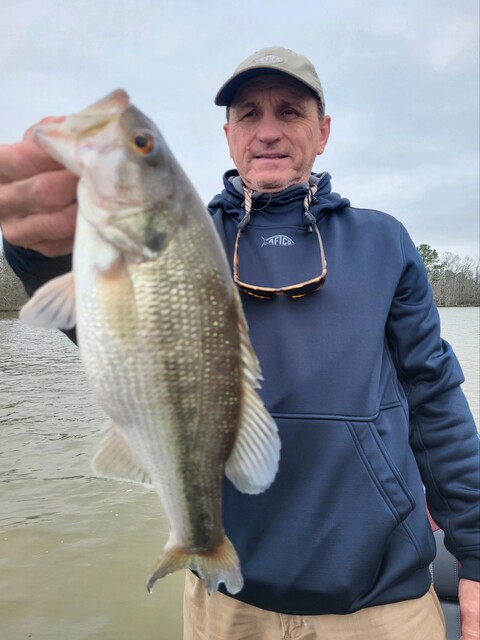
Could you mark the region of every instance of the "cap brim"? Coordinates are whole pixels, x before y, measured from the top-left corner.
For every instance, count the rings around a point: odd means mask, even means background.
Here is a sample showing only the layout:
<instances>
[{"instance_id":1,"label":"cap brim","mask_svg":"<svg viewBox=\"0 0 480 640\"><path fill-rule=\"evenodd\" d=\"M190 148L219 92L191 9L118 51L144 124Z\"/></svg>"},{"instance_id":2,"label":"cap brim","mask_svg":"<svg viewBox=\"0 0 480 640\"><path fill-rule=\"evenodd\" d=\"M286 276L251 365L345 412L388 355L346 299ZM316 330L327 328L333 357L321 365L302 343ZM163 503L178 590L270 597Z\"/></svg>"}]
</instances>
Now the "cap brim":
<instances>
[{"instance_id":1,"label":"cap brim","mask_svg":"<svg viewBox=\"0 0 480 640\"><path fill-rule=\"evenodd\" d=\"M252 78L259 75L283 75L294 78L314 93L315 97L317 97L315 90L304 82L303 80L294 74L281 70L267 66L263 67L258 66L253 69L248 69L229 78L221 87L216 96L214 101L217 106L230 106L236 92L243 83Z\"/></svg>"}]
</instances>

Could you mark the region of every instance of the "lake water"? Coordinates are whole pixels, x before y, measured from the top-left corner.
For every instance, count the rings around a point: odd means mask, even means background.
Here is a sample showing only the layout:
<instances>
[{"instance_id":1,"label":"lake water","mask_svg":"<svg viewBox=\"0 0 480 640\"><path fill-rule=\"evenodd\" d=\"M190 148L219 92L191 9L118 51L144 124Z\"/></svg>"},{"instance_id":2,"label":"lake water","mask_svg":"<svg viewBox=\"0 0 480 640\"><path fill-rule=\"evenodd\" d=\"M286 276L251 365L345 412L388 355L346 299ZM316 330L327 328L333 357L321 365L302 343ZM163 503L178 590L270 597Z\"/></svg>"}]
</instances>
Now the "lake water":
<instances>
[{"instance_id":1,"label":"lake water","mask_svg":"<svg viewBox=\"0 0 480 640\"><path fill-rule=\"evenodd\" d=\"M15 318L0 316L0 638L10 640L179 640L182 636L182 597L183 575L178 573L157 582L151 596L146 592L145 583L151 569L167 538L168 530L157 496L141 487L92 477L90 460L99 442L99 428L105 421L104 414L96 407L80 366L77 349L60 333L21 325ZM479 425L479 398L478 394L480 317L478 308L449 308L440 310L443 335L453 345L462 364L466 378L464 388Z\"/></svg>"}]
</instances>

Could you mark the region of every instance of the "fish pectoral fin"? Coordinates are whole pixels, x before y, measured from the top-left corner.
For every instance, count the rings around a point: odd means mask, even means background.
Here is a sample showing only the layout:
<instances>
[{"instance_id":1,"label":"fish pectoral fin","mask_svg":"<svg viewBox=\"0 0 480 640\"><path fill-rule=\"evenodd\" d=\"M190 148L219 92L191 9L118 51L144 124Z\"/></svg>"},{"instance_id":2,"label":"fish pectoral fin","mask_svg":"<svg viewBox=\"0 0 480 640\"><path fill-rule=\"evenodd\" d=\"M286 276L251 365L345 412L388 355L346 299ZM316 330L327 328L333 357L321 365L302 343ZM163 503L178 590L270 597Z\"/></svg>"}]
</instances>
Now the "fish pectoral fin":
<instances>
[{"instance_id":1,"label":"fish pectoral fin","mask_svg":"<svg viewBox=\"0 0 480 640\"><path fill-rule=\"evenodd\" d=\"M21 308L19 316L21 321L27 324L49 328L55 328L67 330L73 328L76 323L74 277L72 271L48 282L36 291L32 298Z\"/></svg>"},{"instance_id":2,"label":"fish pectoral fin","mask_svg":"<svg viewBox=\"0 0 480 640\"><path fill-rule=\"evenodd\" d=\"M197 572L200 578L204 582L209 594L218 590L218 586L223 582L231 595L237 593L243 588L243 579L237 554L231 542L224 534L223 537L217 546L204 552L192 552L187 549L166 546L163 555L159 558L147 583L147 588L150 593L154 584L157 580L181 569L189 568Z\"/></svg>"},{"instance_id":3,"label":"fish pectoral fin","mask_svg":"<svg viewBox=\"0 0 480 640\"><path fill-rule=\"evenodd\" d=\"M92 461L92 467L96 475L120 480L124 480L139 483L150 488L153 486L150 476L138 463L133 452L121 427L112 422L108 425L105 437Z\"/></svg>"},{"instance_id":4,"label":"fish pectoral fin","mask_svg":"<svg viewBox=\"0 0 480 640\"><path fill-rule=\"evenodd\" d=\"M269 487L275 478L278 468L281 445L277 427L275 422L265 407L255 388L260 386L261 374L259 363L249 339L247 325L238 298L240 325L240 329L243 369L242 410L239 429L233 450L226 464L225 473L227 477L239 491L250 494L261 493Z\"/></svg>"}]
</instances>

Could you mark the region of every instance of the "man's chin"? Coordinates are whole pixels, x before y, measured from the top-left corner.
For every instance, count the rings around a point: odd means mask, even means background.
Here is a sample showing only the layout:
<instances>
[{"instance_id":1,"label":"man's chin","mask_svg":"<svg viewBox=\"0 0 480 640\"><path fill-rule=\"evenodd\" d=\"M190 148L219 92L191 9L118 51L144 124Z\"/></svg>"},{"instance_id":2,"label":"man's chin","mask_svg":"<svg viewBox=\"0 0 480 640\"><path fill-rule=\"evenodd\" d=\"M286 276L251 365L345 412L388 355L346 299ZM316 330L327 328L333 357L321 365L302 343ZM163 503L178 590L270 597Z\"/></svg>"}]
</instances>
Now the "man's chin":
<instances>
[{"instance_id":1,"label":"man's chin","mask_svg":"<svg viewBox=\"0 0 480 640\"><path fill-rule=\"evenodd\" d=\"M254 191L264 193L274 193L282 191L290 187L303 181L302 177L293 177L289 179L269 178L254 180L244 180L244 184Z\"/></svg>"}]
</instances>

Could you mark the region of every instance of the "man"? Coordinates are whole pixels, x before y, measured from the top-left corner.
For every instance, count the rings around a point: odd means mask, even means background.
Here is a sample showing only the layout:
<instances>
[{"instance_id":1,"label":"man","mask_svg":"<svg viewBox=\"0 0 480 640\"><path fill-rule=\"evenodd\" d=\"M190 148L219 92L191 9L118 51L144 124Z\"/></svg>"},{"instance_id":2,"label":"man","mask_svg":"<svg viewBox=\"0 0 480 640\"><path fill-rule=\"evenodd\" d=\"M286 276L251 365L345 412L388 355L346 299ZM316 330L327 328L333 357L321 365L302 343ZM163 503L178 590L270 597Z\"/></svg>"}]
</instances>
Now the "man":
<instances>
[{"instance_id":1,"label":"man","mask_svg":"<svg viewBox=\"0 0 480 640\"><path fill-rule=\"evenodd\" d=\"M273 486L261 496L245 496L225 481L224 510L225 527L240 556L246 586L234 597L219 592L209 597L201 581L187 571L185 595L185 640L267 640L293 638L408 640L441 640L445 629L428 568L436 552L426 513L423 484L432 515L445 532L448 546L461 562L460 592L464 640L478 639L479 606L479 442L473 419L459 386L463 376L450 346L440 340L438 318L421 260L403 227L387 214L351 208L349 201L331 192L329 174L311 174L313 163L328 141L330 126L320 81L309 60L291 51L276 47L257 52L243 62L217 93L216 103L227 107L226 137L236 170L225 173L223 192L208 205L240 288L253 344L260 358L265 379L261 395L279 427L282 443L280 468ZM0 152L0 213L9 261L30 292L67 267L68 258L48 258L71 251L75 209L74 180L28 140Z\"/></svg>"}]
</instances>

